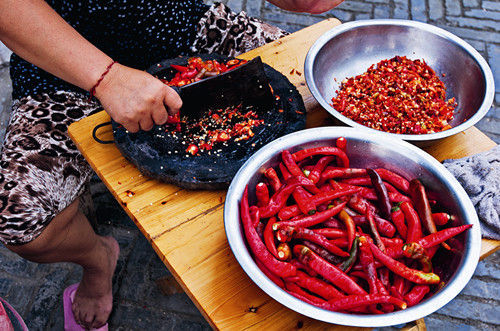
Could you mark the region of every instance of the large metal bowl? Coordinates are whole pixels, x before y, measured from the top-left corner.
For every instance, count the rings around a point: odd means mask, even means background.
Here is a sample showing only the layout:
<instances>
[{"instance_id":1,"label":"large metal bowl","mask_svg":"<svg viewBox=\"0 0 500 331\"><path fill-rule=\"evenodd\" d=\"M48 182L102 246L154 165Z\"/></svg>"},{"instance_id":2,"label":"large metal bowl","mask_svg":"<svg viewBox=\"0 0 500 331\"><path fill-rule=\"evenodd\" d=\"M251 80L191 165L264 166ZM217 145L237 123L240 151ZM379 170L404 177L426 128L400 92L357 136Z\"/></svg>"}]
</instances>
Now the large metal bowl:
<instances>
[{"instance_id":1,"label":"large metal bowl","mask_svg":"<svg viewBox=\"0 0 500 331\"><path fill-rule=\"evenodd\" d=\"M385 133L387 135L426 145L426 142L437 140L459 133L477 123L489 110L493 101L495 88L492 72L484 58L470 45L453 34L435 26L419 22L402 20L367 20L346 23L332 29L321 36L310 49L305 60L305 75L308 86L312 94L321 105L339 121L350 126L371 132L377 131L358 123L341 114L331 106L331 100L345 78L356 76L366 71L371 65L398 55L414 59L423 59L440 77L447 89L447 99L454 96L458 105L454 112L454 117L450 124L453 128L441 132L429 134L403 134Z\"/></svg>"},{"instance_id":2,"label":"large metal bowl","mask_svg":"<svg viewBox=\"0 0 500 331\"><path fill-rule=\"evenodd\" d=\"M378 327L401 324L421 318L434 312L449 302L461 291L472 276L478 262L481 244L480 228L478 218L473 205L463 188L446 168L429 154L406 142L378 133L373 133L346 127L323 127L296 132L275 140L262 148L245 163L234 178L227 193L224 212L224 225L229 244L238 262L251 279L264 291L276 300L287 307L312 318L336 324L364 327ZM439 266L448 273L445 277L447 285L428 299L417 305L402 311L380 315L352 315L324 310L308 304L290 295L277 286L260 271L249 252L245 241L244 234L239 215L239 205L244 189L248 184L250 204L255 204L255 185L262 180L264 170L279 163L281 150L288 149L292 152L305 148L334 144L336 139L341 136L347 137L347 151L352 167L383 167L397 172L409 179L417 177L421 179L425 186L435 192L439 199L439 204L452 214L457 216L457 224L474 224L468 232L457 238L464 246L463 255L445 256Z\"/></svg>"}]
</instances>

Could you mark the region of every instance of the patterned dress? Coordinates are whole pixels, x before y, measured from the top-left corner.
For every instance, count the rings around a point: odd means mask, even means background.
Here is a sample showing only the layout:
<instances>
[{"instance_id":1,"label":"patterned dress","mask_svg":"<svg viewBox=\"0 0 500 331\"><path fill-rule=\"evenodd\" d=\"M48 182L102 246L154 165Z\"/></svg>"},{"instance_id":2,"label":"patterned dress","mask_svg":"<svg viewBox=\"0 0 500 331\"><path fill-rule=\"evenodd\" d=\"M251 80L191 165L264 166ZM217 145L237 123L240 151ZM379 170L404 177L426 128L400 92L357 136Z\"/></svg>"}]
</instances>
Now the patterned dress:
<instances>
[{"instance_id":1,"label":"patterned dress","mask_svg":"<svg viewBox=\"0 0 500 331\"><path fill-rule=\"evenodd\" d=\"M57 78L13 54L11 58L11 75L13 86L13 103L11 117L3 143L0 161L0 242L10 245L26 244L39 236L52 219L76 199L81 193L93 172L67 134L67 127L72 123L103 109L97 100L89 101L87 92ZM123 0L101 1L97 0L75 1L50 0L49 4L71 25L88 40L115 60L124 65L143 70L160 60L177 56L216 52L225 55L234 56L286 35L285 31L247 16L245 12L235 13L221 3L208 7L200 0Z\"/></svg>"}]
</instances>

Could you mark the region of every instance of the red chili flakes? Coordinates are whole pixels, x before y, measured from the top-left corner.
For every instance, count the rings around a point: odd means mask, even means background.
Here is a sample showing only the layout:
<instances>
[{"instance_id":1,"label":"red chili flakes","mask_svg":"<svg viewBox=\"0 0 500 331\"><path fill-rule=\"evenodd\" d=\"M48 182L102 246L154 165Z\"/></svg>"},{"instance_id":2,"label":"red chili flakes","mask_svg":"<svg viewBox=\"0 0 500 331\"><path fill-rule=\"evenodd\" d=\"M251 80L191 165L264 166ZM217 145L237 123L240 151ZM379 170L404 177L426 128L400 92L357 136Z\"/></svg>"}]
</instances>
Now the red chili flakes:
<instances>
[{"instance_id":1,"label":"red chili flakes","mask_svg":"<svg viewBox=\"0 0 500 331\"><path fill-rule=\"evenodd\" d=\"M186 150L186 153L188 153L192 155L196 155L197 154L199 150L198 146L194 145L195 144L190 144Z\"/></svg>"},{"instance_id":2,"label":"red chili flakes","mask_svg":"<svg viewBox=\"0 0 500 331\"><path fill-rule=\"evenodd\" d=\"M293 75L295 72L295 68L294 68L290 71L290 75Z\"/></svg>"},{"instance_id":3,"label":"red chili flakes","mask_svg":"<svg viewBox=\"0 0 500 331\"><path fill-rule=\"evenodd\" d=\"M181 135L183 140L183 144L187 145L186 153L193 155L197 155L200 151L211 151L216 143L224 143L234 138L235 142L242 140L247 140L255 135L252 129L264 123L264 121L258 118L258 114L250 107L243 109L241 104L235 107L228 107L224 109L210 110L200 118L195 120L190 120L185 116L180 119L181 130L170 132L174 135Z\"/></svg>"},{"instance_id":4,"label":"red chili flakes","mask_svg":"<svg viewBox=\"0 0 500 331\"><path fill-rule=\"evenodd\" d=\"M434 71L422 60L411 60L405 57L396 56L391 59L382 61L372 66L364 74L344 80L332 101L332 106L343 115L365 126L379 130L393 133L410 134L421 134L432 133L450 129L449 123L453 117L453 112L456 105L454 97L446 101L446 88Z\"/></svg>"}]
</instances>

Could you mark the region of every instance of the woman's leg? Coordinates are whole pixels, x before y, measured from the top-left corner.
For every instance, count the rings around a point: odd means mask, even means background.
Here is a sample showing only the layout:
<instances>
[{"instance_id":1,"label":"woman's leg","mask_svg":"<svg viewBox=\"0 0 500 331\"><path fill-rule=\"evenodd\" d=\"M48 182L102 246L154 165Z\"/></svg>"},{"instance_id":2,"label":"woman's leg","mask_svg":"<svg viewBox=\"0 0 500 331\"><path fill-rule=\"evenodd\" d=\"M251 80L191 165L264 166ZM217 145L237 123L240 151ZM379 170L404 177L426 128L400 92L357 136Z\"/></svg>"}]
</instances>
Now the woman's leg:
<instances>
[{"instance_id":1,"label":"woman's leg","mask_svg":"<svg viewBox=\"0 0 500 331\"><path fill-rule=\"evenodd\" d=\"M29 243L22 245L6 245L10 250L31 261L40 263L71 262L79 264L83 267L83 276L74 300L73 309L76 321L86 327L98 327L104 325L112 309L112 279L119 253L119 248L115 238L98 236L94 231L86 218L78 209L78 199L53 219L38 237Z\"/></svg>"},{"instance_id":2,"label":"woman's leg","mask_svg":"<svg viewBox=\"0 0 500 331\"><path fill-rule=\"evenodd\" d=\"M88 326L98 326L106 321L112 306L111 279L115 267L118 254L118 246L113 238L97 237L84 215L79 212L77 199L93 172L68 136L67 131L68 125L99 110L100 106L96 103L87 101L87 96L75 93L59 92L28 97L15 101L0 157L0 239L9 249L30 260L42 263L59 262L73 262L82 265L84 272L82 281L74 301L75 318Z\"/></svg>"}]
</instances>

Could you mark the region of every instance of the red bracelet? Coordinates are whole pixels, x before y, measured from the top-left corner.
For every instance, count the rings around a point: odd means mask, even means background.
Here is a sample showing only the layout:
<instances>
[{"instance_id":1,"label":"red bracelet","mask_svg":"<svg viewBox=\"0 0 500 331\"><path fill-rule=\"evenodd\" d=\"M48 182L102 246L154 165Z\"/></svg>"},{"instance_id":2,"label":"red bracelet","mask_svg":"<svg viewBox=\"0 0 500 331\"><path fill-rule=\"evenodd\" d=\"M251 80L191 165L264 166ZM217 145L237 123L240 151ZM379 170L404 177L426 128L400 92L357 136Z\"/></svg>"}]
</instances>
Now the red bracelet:
<instances>
[{"instance_id":1,"label":"red bracelet","mask_svg":"<svg viewBox=\"0 0 500 331\"><path fill-rule=\"evenodd\" d=\"M106 70L105 70L97 81L95 85L90 89L90 94L89 101L91 101L95 94L95 91L98 86L101 82L105 76L109 72L111 68L117 61L113 61L112 63L107 66Z\"/></svg>"}]
</instances>

